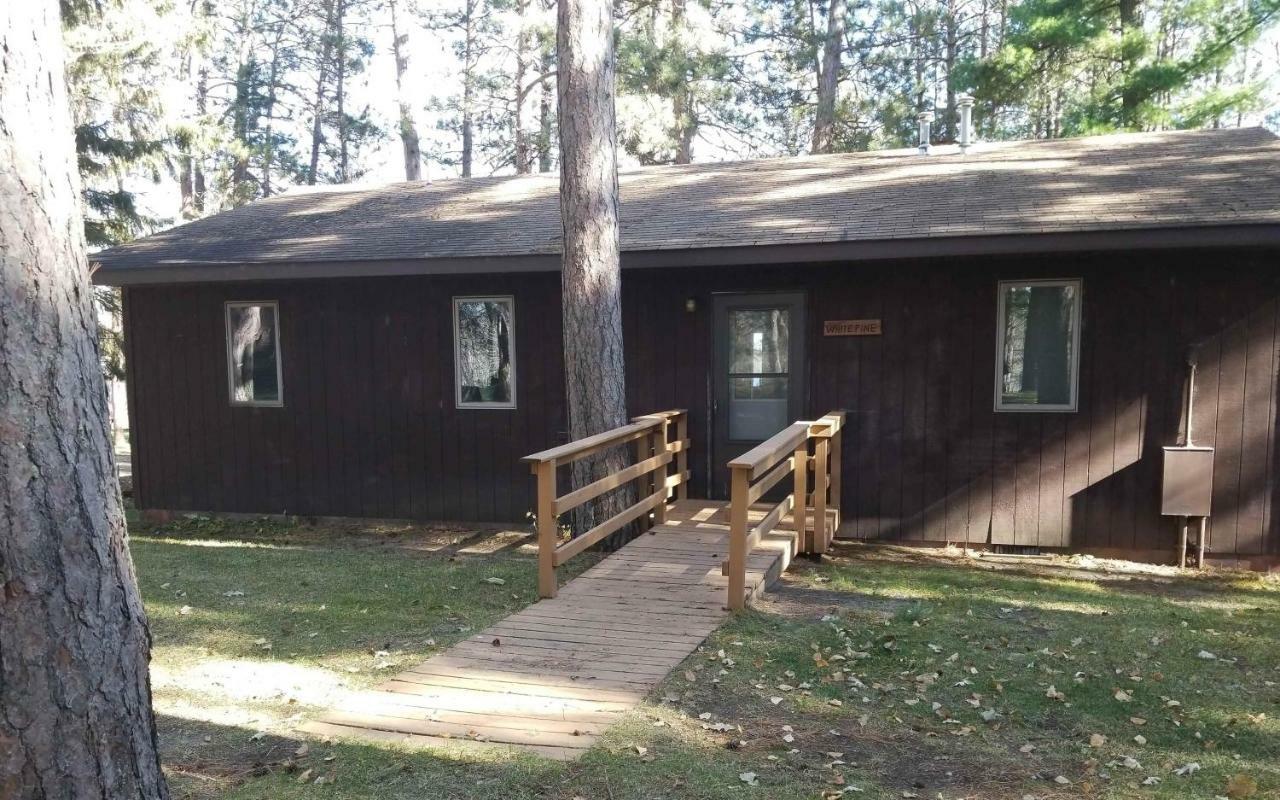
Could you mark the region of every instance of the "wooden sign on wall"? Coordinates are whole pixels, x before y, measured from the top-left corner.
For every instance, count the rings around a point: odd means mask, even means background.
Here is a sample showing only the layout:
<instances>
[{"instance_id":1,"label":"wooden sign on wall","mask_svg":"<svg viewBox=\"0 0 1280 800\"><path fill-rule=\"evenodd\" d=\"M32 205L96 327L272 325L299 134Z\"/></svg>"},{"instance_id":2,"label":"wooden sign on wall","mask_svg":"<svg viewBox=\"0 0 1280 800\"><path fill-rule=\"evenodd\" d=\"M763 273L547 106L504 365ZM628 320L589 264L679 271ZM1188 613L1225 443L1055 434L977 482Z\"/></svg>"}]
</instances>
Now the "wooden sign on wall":
<instances>
[{"instance_id":1,"label":"wooden sign on wall","mask_svg":"<svg viewBox=\"0 0 1280 800\"><path fill-rule=\"evenodd\" d=\"M869 336L882 335L881 319L862 319L860 320L824 320L823 336Z\"/></svg>"}]
</instances>

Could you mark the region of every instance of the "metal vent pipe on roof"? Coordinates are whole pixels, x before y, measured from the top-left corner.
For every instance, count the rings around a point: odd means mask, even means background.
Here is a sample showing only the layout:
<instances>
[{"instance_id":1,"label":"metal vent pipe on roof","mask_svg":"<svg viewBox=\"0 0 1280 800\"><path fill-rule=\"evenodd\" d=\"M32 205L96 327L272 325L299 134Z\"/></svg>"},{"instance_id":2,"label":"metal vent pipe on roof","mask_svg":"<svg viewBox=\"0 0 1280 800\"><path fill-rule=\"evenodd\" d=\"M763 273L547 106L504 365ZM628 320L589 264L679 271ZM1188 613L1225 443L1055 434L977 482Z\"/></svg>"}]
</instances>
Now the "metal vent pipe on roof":
<instances>
[{"instance_id":1,"label":"metal vent pipe on roof","mask_svg":"<svg viewBox=\"0 0 1280 800\"><path fill-rule=\"evenodd\" d=\"M966 154L972 143L972 111L974 104L974 98L967 94L962 94L956 99L960 114L958 146L961 154Z\"/></svg>"},{"instance_id":2,"label":"metal vent pipe on roof","mask_svg":"<svg viewBox=\"0 0 1280 800\"><path fill-rule=\"evenodd\" d=\"M930 151L930 141L931 137L930 128L935 115L931 112L925 111L918 114L917 118L919 125L919 137L918 152L922 155L928 155Z\"/></svg>"}]
</instances>

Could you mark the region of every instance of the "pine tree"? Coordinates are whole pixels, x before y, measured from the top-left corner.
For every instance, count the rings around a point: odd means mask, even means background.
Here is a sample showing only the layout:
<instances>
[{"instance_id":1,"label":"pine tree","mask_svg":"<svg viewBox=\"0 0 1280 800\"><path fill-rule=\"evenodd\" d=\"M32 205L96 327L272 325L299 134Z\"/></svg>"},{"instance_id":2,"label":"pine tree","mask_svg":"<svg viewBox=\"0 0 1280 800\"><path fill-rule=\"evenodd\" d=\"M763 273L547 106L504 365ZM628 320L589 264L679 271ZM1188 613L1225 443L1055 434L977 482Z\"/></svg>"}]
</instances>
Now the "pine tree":
<instances>
[{"instance_id":1,"label":"pine tree","mask_svg":"<svg viewBox=\"0 0 1280 800\"><path fill-rule=\"evenodd\" d=\"M392 49L395 67L398 113L398 129L402 144L406 180L413 181L421 179L421 164L422 158L419 137L414 116L414 105L408 93L405 83L409 65L410 55L409 36L406 26L402 26L397 11L397 0L387 0L387 6L390 16Z\"/></svg>"},{"instance_id":2,"label":"pine tree","mask_svg":"<svg viewBox=\"0 0 1280 800\"><path fill-rule=\"evenodd\" d=\"M732 87L728 80L731 64L728 52L728 30L713 18L710 0L637 0L619 9L618 81L619 101L619 144L643 163L691 163L695 144L704 128L733 128L738 120L732 105Z\"/></svg>"},{"instance_id":3,"label":"pine tree","mask_svg":"<svg viewBox=\"0 0 1280 800\"><path fill-rule=\"evenodd\" d=\"M627 423L621 300L621 285L614 91L613 9L610 0L559 0L557 42L561 164L560 201L564 238L561 276L564 354L570 439L581 439ZM583 532L628 508L634 499L631 486L621 487L579 507L578 531ZM577 460L572 467L573 486L583 487L627 466L624 448L615 448Z\"/></svg>"},{"instance_id":4,"label":"pine tree","mask_svg":"<svg viewBox=\"0 0 1280 800\"><path fill-rule=\"evenodd\" d=\"M1280 0L1174 0L1157 6L1130 0L1111 5L1097 0L1027 0L1010 12L1007 38L988 62L968 65L969 78L986 113L1008 118L1001 134L1042 136L1075 135L1117 130L1140 130L1207 125L1236 110L1251 110L1257 103L1261 86L1249 80L1233 82L1225 70L1240 58L1264 28L1280 17Z\"/></svg>"},{"instance_id":5,"label":"pine tree","mask_svg":"<svg viewBox=\"0 0 1280 800\"><path fill-rule=\"evenodd\" d=\"M165 800L169 797L160 762L148 672L150 636L129 552L107 421L106 395L94 345L95 311L91 298L68 86L58 7L52 3L0 2L0 209L0 317L5 332L0 344L0 504L5 514L5 535L0 536L0 568L5 586L0 608L0 796L7 798L125 798ZM72 25L85 7L63 3Z\"/></svg>"},{"instance_id":6,"label":"pine tree","mask_svg":"<svg viewBox=\"0 0 1280 800\"><path fill-rule=\"evenodd\" d=\"M85 234L89 247L101 247L127 241L163 223L164 219L149 217L139 209L134 192L128 187L132 179L140 178L160 182L165 166L167 139L160 99L161 77L172 65L174 53L171 44L155 36L156 29L163 29L168 5L162 0L128 0L118 5L70 4L63 14L64 36L68 51L68 76L79 167L86 205Z\"/></svg>"},{"instance_id":7,"label":"pine tree","mask_svg":"<svg viewBox=\"0 0 1280 800\"><path fill-rule=\"evenodd\" d=\"M489 150L490 138L506 114L494 114L494 106L504 105L501 95L504 82L490 55L507 42L500 11L491 0L458 0L455 6L431 11L425 18L428 28L448 36L456 58L460 91L454 94L433 99L433 107L444 115L439 128L455 137L457 148L440 156L439 161L459 167L462 177L472 177L475 166L478 134L484 141L483 149Z\"/></svg>"}]
</instances>

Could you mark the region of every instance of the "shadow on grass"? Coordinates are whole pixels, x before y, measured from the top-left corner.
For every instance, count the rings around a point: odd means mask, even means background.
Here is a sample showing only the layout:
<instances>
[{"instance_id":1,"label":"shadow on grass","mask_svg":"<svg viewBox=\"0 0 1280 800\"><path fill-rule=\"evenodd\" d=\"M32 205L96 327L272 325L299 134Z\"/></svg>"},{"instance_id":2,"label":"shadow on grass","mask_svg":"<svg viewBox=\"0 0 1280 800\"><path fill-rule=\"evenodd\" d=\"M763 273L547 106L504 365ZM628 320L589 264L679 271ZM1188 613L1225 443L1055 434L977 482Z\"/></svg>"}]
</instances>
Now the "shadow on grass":
<instances>
[{"instance_id":1,"label":"shadow on grass","mask_svg":"<svg viewBox=\"0 0 1280 800\"><path fill-rule=\"evenodd\" d=\"M726 750L681 722L670 710L653 707L629 714L577 762L553 762L504 747L460 749L443 741L438 749L410 749L391 744L367 744L293 736L255 736L251 730L161 715L159 720L164 758L175 800L289 800L316 797L346 800L406 798L441 800L572 800L576 798L639 800L702 798L706 800L739 800L744 797L783 800L816 795L825 778L820 769L800 758L771 763L761 753ZM752 771L759 774L749 789L741 776ZM858 796L875 798L883 796L872 790Z\"/></svg>"},{"instance_id":2,"label":"shadow on grass","mask_svg":"<svg viewBox=\"0 0 1280 800\"><path fill-rule=\"evenodd\" d=\"M539 797L547 783L562 777L563 765L497 749L488 754L450 752L446 743L440 750L410 750L388 745L368 745L345 742L328 742L305 736L260 735L249 729L158 715L164 761L175 799L208 800L215 798L298 798L320 796L332 798L411 797L458 798Z\"/></svg>"},{"instance_id":3,"label":"shadow on grass","mask_svg":"<svg viewBox=\"0 0 1280 800\"><path fill-rule=\"evenodd\" d=\"M225 546L202 548L161 540L136 538L131 546L157 647L201 647L218 654L238 658L365 659L372 668L372 653L401 649L418 653L456 640L536 600L536 579L530 561L490 559L456 561L406 558L396 553L338 549L324 550Z\"/></svg>"}]
</instances>

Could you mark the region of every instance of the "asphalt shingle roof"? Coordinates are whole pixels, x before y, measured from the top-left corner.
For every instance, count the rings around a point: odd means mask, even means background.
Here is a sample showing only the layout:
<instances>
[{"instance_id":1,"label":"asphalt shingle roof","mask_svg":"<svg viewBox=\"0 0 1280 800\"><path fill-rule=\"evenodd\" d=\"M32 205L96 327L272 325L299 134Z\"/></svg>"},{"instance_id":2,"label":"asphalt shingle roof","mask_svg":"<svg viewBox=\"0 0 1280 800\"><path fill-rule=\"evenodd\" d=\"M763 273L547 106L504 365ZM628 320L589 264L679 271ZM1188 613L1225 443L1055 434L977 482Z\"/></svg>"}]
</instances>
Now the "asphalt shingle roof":
<instances>
[{"instance_id":1,"label":"asphalt shingle roof","mask_svg":"<svg viewBox=\"0 0 1280 800\"><path fill-rule=\"evenodd\" d=\"M758 245L776 245L1280 223L1280 140L1262 128L1109 135L1077 139L977 144L964 157L953 147L939 147L928 157L904 150L642 168L620 173L623 252ZM105 272L163 266L480 258L559 254L562 240L558 203L558 175L449 180L291 192L180 226L92 256Z\"/></svg>"}]
</instances>

